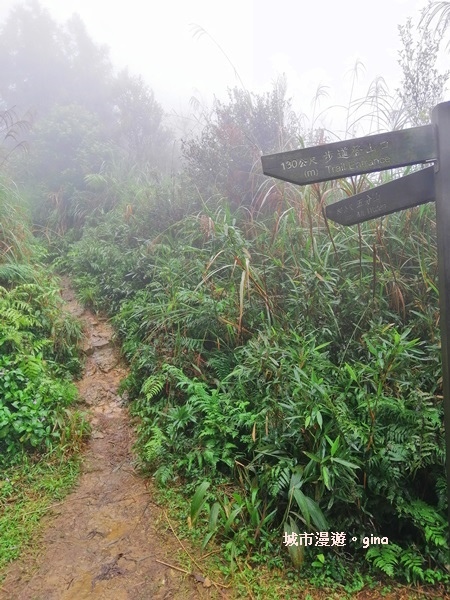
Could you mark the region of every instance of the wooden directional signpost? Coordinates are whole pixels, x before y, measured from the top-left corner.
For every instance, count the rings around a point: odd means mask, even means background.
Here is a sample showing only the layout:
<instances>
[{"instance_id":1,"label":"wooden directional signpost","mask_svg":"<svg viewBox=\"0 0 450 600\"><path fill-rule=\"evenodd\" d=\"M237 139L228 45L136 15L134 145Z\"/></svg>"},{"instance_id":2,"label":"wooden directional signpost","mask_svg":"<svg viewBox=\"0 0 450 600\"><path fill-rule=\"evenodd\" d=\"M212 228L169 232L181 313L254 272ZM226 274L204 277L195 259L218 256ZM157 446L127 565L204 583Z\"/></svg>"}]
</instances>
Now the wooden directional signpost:
<instances>
[{"instance_id":1,"label":"wooden directional signpost","mask_svg":"<svg viewBox=\"0 0 450 600\"><path fill-rule=\"evenodd\" d=\"M292 183L302 185L417 164L433 163L433 165L351 197L339 201L326 207L326 217L344 225L352 225L428 202L436 201L437 239L439 278L441 345L443 383L447 481L450 529L450 101L435 106L432 116L432 124L408 129L270 155L262 156L263 173Z\"/></svg>"}]
</instances>

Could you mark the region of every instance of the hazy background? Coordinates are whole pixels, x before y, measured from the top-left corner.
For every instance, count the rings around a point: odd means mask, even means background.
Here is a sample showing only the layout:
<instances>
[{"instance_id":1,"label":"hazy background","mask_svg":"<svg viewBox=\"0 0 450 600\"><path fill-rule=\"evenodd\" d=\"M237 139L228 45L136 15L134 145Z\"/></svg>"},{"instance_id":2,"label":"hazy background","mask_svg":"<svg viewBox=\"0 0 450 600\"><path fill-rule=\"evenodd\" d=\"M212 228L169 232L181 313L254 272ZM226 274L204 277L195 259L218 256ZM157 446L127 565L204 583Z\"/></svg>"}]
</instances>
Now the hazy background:
<instances>
[{"instance_id":1,"label":"hazy background","mask_svg":"<svg viewBox=\"0 0 450 600\"><path fill-rule=\"evenodd\" d=\"M278 74L286 73L288 83L288 95L294 99L294 108L308 115L312 100L319 85L328 86L329 97L322 105L347 104L351 88L351 71L358 59L364 64L365 72L361 75L356 93L365 95L371 81L381 75L393 92L400 78L397 61L400 44L397 25L404 24L409 16L416 20L426 2L422 0L378 0L375 4L358 0L316 0L312 3L301 0L229 0L223 4L209 0L171 0L160 2L144 2L136 0L114 3L104 0L42 0L41 5L49 9L56 20L63 23L75 12L80 15L94 41L108 46L113 63L118 70L128 65L132 73L142 75L167 111L186 112L191 96L208 105L214 97L225 98L227 88L243 83L247 89L257 92L269 90ZM0 6L0 20L4 20L16 0L3 0ZM204 34L195 33L196 27L203 28Z\"/></svg>"}]
</instances>

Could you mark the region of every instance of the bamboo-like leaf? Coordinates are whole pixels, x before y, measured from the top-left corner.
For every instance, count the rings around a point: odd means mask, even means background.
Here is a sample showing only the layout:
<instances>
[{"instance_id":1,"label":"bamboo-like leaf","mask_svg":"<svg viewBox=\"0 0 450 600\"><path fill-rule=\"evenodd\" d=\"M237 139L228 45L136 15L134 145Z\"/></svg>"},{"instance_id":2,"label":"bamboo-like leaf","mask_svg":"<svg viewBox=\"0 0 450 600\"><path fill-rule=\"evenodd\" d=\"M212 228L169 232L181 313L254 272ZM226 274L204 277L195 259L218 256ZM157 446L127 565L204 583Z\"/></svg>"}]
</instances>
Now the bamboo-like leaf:
<instances>
[{"instance_id":1,"label":"bamboo-like leaf","mask_svg":"<svg viewBox=\"0 0 450 600\"><path fill-rule=\"evenodd\" d=\"M328 490L331 490L330 477L329 471L327 467L326 466L322 466L321 469L322 478L325 486Z\"/></svg>"},{"instance_id":2,"label":"bamboo-like leaf","mask_svg":"<svg viewBox=\"0 0 450 600\"><path fill-rule=\"evenodd\" d=\"M221 506L219 502L215 502L212 506L210 512L209 520L208 525L208 529L211 531L215 530L217 526L217 522L219 514L221 510Z\"/></svg>"},{"instance_id":3,"label":"bamboo-like leaf","mask_svg":"<svg viewBox=\"0 0 450 600\"><path fill-rule=\"evenodd\" d=\"M192 499L190 507L189 526L192 527L195 523L206 501L206 492L210 485L210 482L204 480L197 489Z\"/></svg>"},{"instance_id":4,"label":"bamboo-like leaf","mask_svg":"<svg viewBox=\"0 0 450 600\"><path fill-rule=\"evenodd\" d=\"M224 526L224 530L227 534L228 533L233 524L235 519L240 512L241 512L243 507L239 506L234 509L231 512Z\"/></svg>"},{"instance_id":5,"label":"bamboo-like leaf","mask_svg":"<svg viewBox=\"0 0 450 600\"><path fill-rule=\"evenodd\" d=\"M238 329L238 333L241 333L242 327L242 323L244 308L244 301L245 285L248 279L248 273L244 268L241 275L241 279L239 289L239 316Z\"/></svg>"},{"instance_id":6,"label":"bamboo-like leaf","mask_svg":"<svg viewBox=\"0 0 450 600\"><path fill-rule=\"evenodd\" d=\"M334 457L331 461L336 462L345 466L349 468L355 469L359 469L361 467L357 465L346 460Z\"/></svg>"},{"instance_id":7,"label":"bamboo-like leaf","mask_svg":"<svg viewBox=\"0 0 450 600\"><path fill-rule=\"evenodd\" d=\"M304 546L297 543L288 546L288 552L290 557L293 564L296 568L300 568L302 566L304 559ZM284 524L284 531L285 535L289 536L295 533L297 537L300 533L300 532L294 520L289 516L289 522L286 521Z\"/></svg>"},{"instance_id":8,"label":"bamboo-like leaf","mask_svg":"<svg viewBox=\"0 0 450 600\"><path fill-rule=\"evenodd\" d=\"M337 437L333 443L330 450L330 453L332 457L335 455L339 447L340 443L340 436L337 436Z\"/></svg>"},{"instance_id":9,"label":"bamboo-like leaf","mask_svg":"<svg viewBox=\"0 0 450 600\"><path fill-rule=\"evenodd\" d=\"M294 488L292 492L293 496L296 501L305 522L308 528L310 527L311 515L308 507L307 498L300 489Z\"/></svg>"},{"instance_id":10,"label":"bamboo-like leaf","mask_svg":"<svg viewBox=\"0 0 450 600\"><path fill-rule=\"evenodd\" d=\"M326 519L318 504L311 498L305 495L305 499L311 519L315 526L319 531L324 531L328 530L328 524Z\"/></svg>"},{"instance_id":11,"label":"bamboo-like leaf","mask_svg":"<svg viewBox=\"0 0 450 600\"><path fill-rule=\"evenodd\" d=\"M320 464L321 463L321 459L317 456L307 451L303 451L303 452L307 457Z\"/></svg>"}]
</instances>

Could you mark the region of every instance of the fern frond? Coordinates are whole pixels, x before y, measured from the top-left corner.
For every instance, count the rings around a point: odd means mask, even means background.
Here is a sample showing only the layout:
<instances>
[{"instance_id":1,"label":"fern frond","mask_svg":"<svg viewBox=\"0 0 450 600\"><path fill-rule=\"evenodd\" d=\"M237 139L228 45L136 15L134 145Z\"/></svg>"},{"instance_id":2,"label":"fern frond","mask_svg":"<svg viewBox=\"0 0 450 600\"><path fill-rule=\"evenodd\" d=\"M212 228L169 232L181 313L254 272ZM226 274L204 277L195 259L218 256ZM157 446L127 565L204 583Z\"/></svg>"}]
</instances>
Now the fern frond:
<instances>
[{"instance_id":1,"label":"fern frond","mask_svg":"<svg viewBox=\"0 0 450 600\"><path fill-rule=\"evenodd\" d=\"M412 548L408 548L401 553L400 560L401 564L405 567L405 575L408 582L415 582L415 583L424 581L424 560L422 556L416 551Z\"/></svg>"},{"instance_id":2,"label":"fern frond","mask_svg":"<svg viewBox=\"0 0 450 600\"><path fill-rule=\"evenodd\" d=\"M222 381L232 372L236 365L236 360L233 354L225 352L219 352L221 353L216 353L208 359L207 363L209 367L211 367L219 380Z\"/></svg>"},{"instance_id":3,"label":"fern frond","mask_svg":"<svg viewBox=\"0 0 450 600\"><path fill-rule=\"evenodd\" d=\"M30 264L22 263L6 262L0 265L0 282L3 284L27 283L36 281L36 271L34 266Z\"/></svg>"},{"instance_id":4,"label":"fern frond","mask_svg":"<svg viewBox=\"0 0 450 600\"><path fill-rule=\"evenodd\" d=\"M159 375L152 375L146 379L143 384L141 389L141 393L145 395L147 400L150 401L161 392L164 386L165 379Z\"/></svg>"},{"instance_id":5,"label":"fern frond","mask_svg":"<svg viewBox=\"0 0 450 600\"><path fill-rule=\"evenodd\" d=\"M367 550L366 557L369 561L373 563L375 567L383 572L390 577L394 577L395 569L399 562L400 555L402 551L401 547L393 543L386 545L376 545L372 546Z\"/></svg>"},{"instance_id":6,"label":"fern frond","mask_svg":"<svg viewBox=\"0 0 450 600\"><path fill-rule=\"evenodd\" d=\"M44 372L44 368L42 358L42 356L29 356L21 362L20 366L23 372L28 379L33 381L38 379Z\"/></svg>"}]
</instances>

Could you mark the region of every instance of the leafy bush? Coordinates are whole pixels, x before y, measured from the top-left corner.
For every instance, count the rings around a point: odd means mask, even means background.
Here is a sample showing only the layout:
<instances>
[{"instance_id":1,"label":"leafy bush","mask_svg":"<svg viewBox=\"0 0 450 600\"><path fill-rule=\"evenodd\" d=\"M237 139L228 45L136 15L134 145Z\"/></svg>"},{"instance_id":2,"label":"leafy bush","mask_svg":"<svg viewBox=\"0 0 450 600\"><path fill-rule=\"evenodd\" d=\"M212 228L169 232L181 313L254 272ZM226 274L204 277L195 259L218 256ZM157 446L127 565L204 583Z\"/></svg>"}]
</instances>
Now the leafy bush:
<instances>
[{"instance_id":1,"label":"leafy bush","mask_svg":"<svg viewBox=\"0 0 450 600\"><path fill-rule=\"evenodd\" d=\"M5 185L0 196L0 214L5 216L6 229L0 232L0 331L0 467L18 459L26 451L44 451L67 442L85 428L80 415L68 407L76 400L76 388L70 381L71 376L80 372L81 363L76 346L82 335L80 323L63 311L60 291L56 281L38 260L44 255L42 249L33 241L23 214L19 217L18 196Z\"/></svg>"},{"instance_id":2,"label":"leafy bush","mask_svg":"<svg viewBox=\"0 0 450 600\"><path fill-rule=\"evenodd\" d=\"M317 184L300 193L287 184L273 185L259 205L276 202L276 211L254 218L254 211L240 208L232 212L225 203L182 208L164 184L126 198L102 218L98 214L64 261L77 280L82 297L111 312L131 372L122 386L134 401L132 410L139 418L139 447L144 465L163 483L179 477L191 493L206 481L210 483L199 502L208 513L209 530L205 537L220 536L238 552L273 551L283 532L310 531L326 526L355 535L387 535L400 548L391 572L414 581L430 581L430 563L444 576L445 554L444 516L446 508L439 345L434 206L424 206L355 228L342 228L325 221L322 210L325 199L366 189L374 184L368 176L351 182ZM382 563L364 548L351 547L349 553L378 567ZM318 563L309 550L293 561ZM196 523L202 522L201 511L194 510ZM343 551L335 553L345 563Z\"/></svg>"},{"instance_id":3,"label":"leafy bush","mask_svg":"<svg viewBox=\"0 0 450 600\"><path fill-rule=\"evenodd\" d=\"M23 450L48 449L65 437L64 429L65 423L59 419L64 416L64 409L73 404L77 394L76 387L71 383L54 379L47 373L41 355L34 357L21 357L13 361L6 357L0 357L0 448L3 462L9 460L15 455Z\"/></svg>"},{"instance_id":4,"label":"leafy bush","mask_svg":"<svg viewBox=\"0 0 450 600\"><path fill-rule=\"evenodd\" d=\"M303 199L303 216L290 210L285 215L249 223L241 213L231 214L225 207L186 218L162 233L153 221L140 233L147 242L139 244L133 234L138 223L122 220L119 207L75 245L69 258L82 289L95 289L96 303L118 310L113 318L131 371L123 386L135 400L132 411L139 417L139 446L143 463L162 484L181 476L187 490L195 490L203 481L214 482L218 493L202 488L210 526L205 539L220 535L236 553L274 549L283 531L313 531L325 526L357 535L387 535L401 550L391 571L413 581L431 581L426 561L443 573L445 562L445 491L439 346L435 274L436 256L431 244L424 251L423 239L433 235L432 207L425 207L392 218L382 232L369 223L357 230L326 227L312 197ZM357 547L349 551L381 568L382 557ZM308 550L296 561L315 560Z\"/></svg>"}]
</instances>

